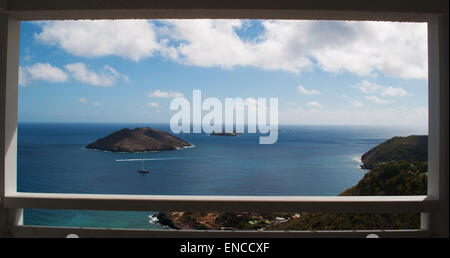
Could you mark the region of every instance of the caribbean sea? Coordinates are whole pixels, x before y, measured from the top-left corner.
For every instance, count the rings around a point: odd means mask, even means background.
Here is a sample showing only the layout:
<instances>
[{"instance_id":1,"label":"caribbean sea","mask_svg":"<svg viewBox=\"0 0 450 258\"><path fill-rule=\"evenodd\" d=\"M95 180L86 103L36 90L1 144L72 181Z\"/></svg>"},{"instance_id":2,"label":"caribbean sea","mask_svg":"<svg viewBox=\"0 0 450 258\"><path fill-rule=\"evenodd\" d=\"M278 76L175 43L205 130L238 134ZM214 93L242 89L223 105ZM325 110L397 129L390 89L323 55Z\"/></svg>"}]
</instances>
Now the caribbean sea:
<instances>
[{"instance_id":1,"label":"caribbean sea","mask_svg":"<svg viewBox=\"0 0 450 258\"><path fill-rule=\"evenodd\" d=\"M364 175L365 171L359 168L361 155L382 142L394 136L422 135L427 134L427 129L355 126L280 126L277 144L271 145L259 145L259 134L243 134L236 137L210 136L206 134L179 134L178 137L191 143L195 147L166 152L128 153L105 152L85 149L86 145L119 129L147 126L170 132L169 126L162 124L98 124L68 123L19 123L18 140L18 192L64 193L127 194L154 195L185 195L296 196L335 196L356 184ZM161 225L148 223L151 212L80 211L74 210L47 210L25 209L24 214L24 225L40 225L82 227L132 228L160 229ZM142 162L117 162L121 159L155 159L145 161L143 165L151 173L142 175L136 172L142 168Z\"/></svg>"}]
</instances>

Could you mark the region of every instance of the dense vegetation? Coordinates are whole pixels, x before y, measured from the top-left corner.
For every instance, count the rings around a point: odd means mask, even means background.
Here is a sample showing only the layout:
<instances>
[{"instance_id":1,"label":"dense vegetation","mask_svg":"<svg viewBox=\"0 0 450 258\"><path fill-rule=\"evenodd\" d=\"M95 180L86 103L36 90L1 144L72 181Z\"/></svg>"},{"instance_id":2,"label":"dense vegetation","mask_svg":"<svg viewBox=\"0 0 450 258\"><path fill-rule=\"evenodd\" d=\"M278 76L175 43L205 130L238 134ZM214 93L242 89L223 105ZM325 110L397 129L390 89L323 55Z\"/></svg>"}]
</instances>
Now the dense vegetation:
<instances>
[{"instance_id":1,"label":"dense vegetation","mask_svg":"<svg viewBox=\"0 0 450 258\"><path fill-rule=\"evenodd\" d=\"M301 218L289 220L288 222L266 228L266 230L372 230L379 229L377 230L398 229L416 229L420 228L420 214L303 214Z\"/></svg>"},{"instance_id":2,"label":"dense vegetation","mask_svg":"<svg viewBox=\"0 0 450 258\"><path fill-rule=\"evenodd\" d=\"M418 162L398 161L400 162L383 164L376 167L369 171L358 184L340 194L342 196L372 196L395 195L426 195L427 189L427 162Z\"/></svg>"},{"instance_id":3,"label":"dense vegetation","mask_svg":"<svg viewBox=\"0 0 450 258\"><path fill-rule=\"evenodd\" d=\"M363 179L355 186L347 190L340 194L342 196L368 196L397 195L427 195L427 162L415 162L401 161L397 163L391 163L380 165L376 167L365 175ZM303 214L299 219L292 219L285 223L269 227L268 230L342 230L383 229L416 229L420 227L420 214L320 214L312 213L310 214Z\"/></svg>"},{"instance_id":4,"label":"dense vegetation","mask_svg":"<svg viewBox=\"0 0 450 258\"><path fill-rule=\"evenodd\" d=\"M386 141L370 150L362 156L362 167L366 169L372 169L378 165L386 163L397 162L402 161L417 162L415 161L427 162L428 158L427 154L428 152L428 136L409 136L407 137L394 137Z\"/></svg>"},{"instance_id":5,"label":"dense vegetation","mask_svg":"<svg viewBox=\"0 0 450 258\"><path fill-rule=\"evenodd\" d=\"M209 229L231 228L238 229L293 230L347 230L382 229L416 229L420 227L420 214L342 214L304 213L294 217L290 214L215 213L201 214L185 213L177 213L176 224L185 226L182 228ZM395 137L379 145L363 155L364 168L371 168L357 185L344 191L340 196L370 196L427 195L427 168L427 136L410 136L408 137ZM276 218L285 217L285 222L276 224ZM171 223L175 220L168 219Z\"/></svg>"}]
</instances>

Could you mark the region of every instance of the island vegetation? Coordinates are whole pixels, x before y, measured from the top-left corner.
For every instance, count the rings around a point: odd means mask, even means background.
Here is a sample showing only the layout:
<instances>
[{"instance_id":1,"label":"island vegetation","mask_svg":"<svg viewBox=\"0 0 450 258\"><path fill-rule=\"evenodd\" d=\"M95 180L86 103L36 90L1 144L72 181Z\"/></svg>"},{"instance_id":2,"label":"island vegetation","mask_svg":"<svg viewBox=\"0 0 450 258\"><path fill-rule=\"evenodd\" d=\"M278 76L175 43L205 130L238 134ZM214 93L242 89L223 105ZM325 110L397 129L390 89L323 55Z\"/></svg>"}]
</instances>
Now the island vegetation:
<instances>
[{"instance_id":1,"label":"island vegetation","mask_svg":"<svg viewBox=\"0 0 450 258\"><path fill-rule=\"evenodd\" d=\"M252 230L359 230L382 229L415 229L420 228L420 214L411 213L403 214L339 214L317 213L273 213L269 214L248 212L240 213L218 212L161 212L158 216L162 224L179 229L229 229ZM358 184L342 192L339 196L370 196L427 195L428 172L427 159L427 136L410 136L408 137L395 137L379 145L363 155L363 168L371 168Z\"/></svg>"},{"instance_id":2,"label":"island vegetation","mask_svg":"<svg viewBox=\"0 0 450 258\"><path fill-rule=\"evenodd\" d=\"M158 151L167 151L176 150L185 147L191 146L191 144L166 132L153 129L149 127L142 127L144 128L127 129L129 128L122 129L96 141L86 146L87 149L91 149L115 152L135 152Z\"/></svg>"}]
</instances>

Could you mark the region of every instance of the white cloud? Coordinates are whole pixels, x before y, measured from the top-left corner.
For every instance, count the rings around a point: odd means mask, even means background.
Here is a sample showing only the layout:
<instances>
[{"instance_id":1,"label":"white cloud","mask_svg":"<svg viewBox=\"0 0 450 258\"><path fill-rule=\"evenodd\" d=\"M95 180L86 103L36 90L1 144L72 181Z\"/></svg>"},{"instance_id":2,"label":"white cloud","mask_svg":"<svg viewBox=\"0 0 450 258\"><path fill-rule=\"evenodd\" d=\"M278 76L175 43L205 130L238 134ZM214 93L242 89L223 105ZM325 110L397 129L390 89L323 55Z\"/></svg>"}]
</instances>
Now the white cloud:
<instances>
[{"instance_id":1,"label":"white cloud","mask_svg":"<svg viewBox=\"0 0 450 258\"><path fill-rule=\"evenodd\" d=\"M54 83L58 83L67 82L69 79L69 75L78 81L97 86L113 86L121 77L125 82L129 82L131 80L125 75L121 74L113 68L107 65L106 65L97 72L91 71L82 63L69 64L65 66L67 72L48 63L37 63L31 66L23 66L19 67L19 85L26 86L32 84L33 81L38 80Z\"/></svg>"},{"instance_id":2,"label":"white cloud","mask_svg":"<svg viewBox=\"0 0 450 258\"><path fill-rule=\"evenodd\" d=\"M313 48L312 55L318 62L319 66L324 70L330 72L348 71L360 75L372 75L377 72L390 76L408 79L420 79L427 78L427 25L425 24L382 22L343 22L330 24L330 22L317 22L309 28L311 33L317 36L317 47ZM315 33L316 30L321 30L321 32Z\"/></svg>"},{"instance_id":3,"label":"white cloud","mask_svg":"<svg viewBox=\"0 0 450 258\"><path fill-rule=\"evenodd\" d=\"M415 108L411 109L399 108L384 108L386 109L374 110L321 110L317 109L301 110L296 110L296 113L280 111L279 116L279 120L280 124L291 124L336 125L371 125L394 126L418 126L426 128L428 121L428 108Z\"/></svg>"},{"instance_id":4,"label":"white cloud","mask_svg":"<svg viewBox=\"0 0 450 258\"><path fill-rule=\"evenodd\" d=\"M181 97L185 96L182 93L174 91L168 91L156 90L153 92L149 93L149 97L156 98L174 98Z\"/></svg>"},{"instance_id":5,"label":"white cloud","mask_svg":"<svg viewBox=\"0 0 450 258\"><path fill-rule=\"evenodd\" d=\"M219 67L230 69L236 66L252 66L264 69L273 70L284 70L297 73L303 68L307 69L313 63L308 58L304 57L292 56L286 47L284 40L277 35L274 31L270 30L270 25L263 22L266 31L253 40L244 40L238 35L237 31L246 27L246 21L236 20L165 20L167 26L165 30L166 41L166 47L170 47L171 51L171 58L181 63L198 66L207 67ZM172 44L167 44L167 42L172 42Z\"/></svg>"},{"instance_id":6,"label":"white cloud","mask_svg":"<svg viewBox=\"0 0 450 258\"><path fill-rule=\"evenodd\" d=\"M231 68L237 65L249 65L253 58L249 45L240 38L235 30L241 28L244 24L239 20L165 20L166 28L165 33L167 37L166 42L180 42L179 44L169 45L165 46L171 49L171 58L186 64L207 67L211 67L216 66L226 68Z\"/></svg>"},{"instance_id":7,"label":"white cloud","mask_svg":"<svg viewBox=\"0 0 450 258\"><path fill-rule=\"evenodd\" d=\"M404 96L409 96L413 95L400 87L385 86L377 85L379 84L369 82L369 81L364 80L360 83L355 85L350 86L353 88L358 89L362 92L366 94L379 94L383 96L399 97Z\"/></svg>"},{"instance_id":8,"label":"white cloud","mask_svg":"<svg viewBox=\"0 0 450 258\"><path fill-rule=\"evenodd\" d=\"M305 88L301 85L298 86L298 91L303 94L306 95L318 95L321 93L315 89L309 90Z\"/></svg>"},{"instance_id":9,"label":"white cloud","mask_svg":"<svg viewBox=\"0 0 450 258\"><path fill-rule=\"evenodd\" d=\"M296 73L312 71L316 66L327 72L348 72L363 76L380 74L407 79L427 79L427 25L422 23L369 22L355 21L333 21L269 20L261 21L262 30L256 37L249 39L241 37L238 32L247 28L249 22L241 20L214 20L200 19L198 20L167 20L159 21L163 26L156 26L153 22L141 20L100 21L59 21L39 22L42 31L34 36L38 41L50 45L55 45L74 55L86 57L96 57L114 55L137 61L157 54L183 64L205 67L219 67L231 69L237 66L250 66L270 70L281 70Z\"/></svg>"},{"instance_id":10,"label":"white cloud","mask_svg":"<svg viewBox=\"0 0 450 258\"><path fill-rule=\"evenodd\" d=\"M83 103L88 103L87 99L84 97L82 97L78 99L78 102ZM102 106L102 104L96 101L95 101L91 103L93 106L98 107Z\"/></svg>"},{"instance_id":11,"label":"white cloud","mask_svg":"<svg viewBox=\"0 0 450 258\"><path fill-rule=\"evenodd\" d=\"M65 82L69 79L66 73L57 67L53 66L48 63L37 63L31 66L23 66L19 67L19 85L26 86L32 84L33 81L38 80L45 81L53 83L58 83Z\"/></svg>"},{"instance_id":12,"label":"white cloud","mask_svg":"<svg viewBox=\"0 0 450 258\"><path fill-rule=\"evenodd\" d=\"M373 95L371 96L366 96L365 98L370 101L371 101L377 104L385 104L393 102L391 101L379 98L377 96L373 96Z\"/></svg>"},{"instance_id":13,"label":"white cloud","mask_svg":"<svg viewBox=\"0 0 450 258\"><path fill-rule=\"evenodd\" d=\"M323 108L323 107L319 102L315 101L310 101L312 102L308 102L307 105L308 106L315 108Z\"/></svg>"},{"instance_id":14,"label":"white cloud","mask_svg":"<svg viewBox=\"0 0 450 258\"><path fill-rule=\"evenodd\" d=\"M68 70L72 77L79 81L96 86L100 86L107 87L112 86L123 76L113 68L107 65L106 65L101 69L97 72L92 71L88 69L84 63L76 63L72 64L69 64L64 67Z\"/></svg>"},{"instance_id":15,"label":"white cloud","mask_svg":"<svg viewBox=\"0 0 450 258\"><path fill-rule=\"evenodd\" d=\"M389 86L382 90L381 95L386 96L410 96L413 95L402 88L398 87L393 87Z\"/></svg>"},{"instance_id":16,"label":"white cloud","mask_svg":"<svg viewBox=\"0 0 450 258\"><path fill-rule=\"evenodd\" d=\"M363 107L364 106L362 102L358 101L352 101L350 102L353 107Z\"/></svg>"},{"instance_id":17,"label":"white cloud","mask_svg":"<svg viewBox=\"0 0 450 258\"><path fill-rule=\"evenodd\" d=\"M160 106L159 103L155 102L150 102L146 104L150 107L159 107Z\"/></svg>"},{"instance_id":18,"label":"white cloud","mask_svg":"<svg viewBox=\"0 0 450 258\"><path fill-rule=\"evenodd\" d=\"M367 94L376 93L382 89L383 87L374 83L369 82L369 81L364 80L360 83L355 85L350 86L353 88L358 89L362 92Z\"/></svg>"},{"instance_id":19,"label":"white cloud","mask_svg":"<svg viewBox=\"0 0 450 258\"><path fill-rule=\"evenodd\" d=\"M137 61L147 57L151 57L159 47L154 30L154 25L148 21L142 20L81 20L79 21L50 21L37 23L43 30L39 33L35 34L35 38L40 42L51 45L55 45L74 55L91 58L114 55Z\"/></svg>"},{"instance_id":20,"label":"white cloud","mask_svg":"<svg viewBox=\"0 0 450 258\"><path fill-rule=\"evenodd\" d=\"M302 109L304 108L298 107L294 107L296 108L290 108L286 111L291 112L295 112L296 113L305 111Z\"/></svg>"},{"instance_id":21,"label":"white cloud","mask_svg":"<svg viewBox=\"0 0 450 258\"><path fill-rule=\"evenodd\" d=\"M364 76L380 72L390 76L398 77L407 79L416 78L427 78L427 24L380 22L308 21L262 21L263 32L254 39L246 40L239 37L237 31L244 27L244 22L237 20L172 20L164 22L168 25L164 30L166 38L165 46L170 47L171 53L170 58L185 64L208 67L216 66L230 69L236 66L251 66L273 70L283 70L296 73L311 69L315 64L327 72L337 72L346 71Z\"/></svg>"}]
</instances>

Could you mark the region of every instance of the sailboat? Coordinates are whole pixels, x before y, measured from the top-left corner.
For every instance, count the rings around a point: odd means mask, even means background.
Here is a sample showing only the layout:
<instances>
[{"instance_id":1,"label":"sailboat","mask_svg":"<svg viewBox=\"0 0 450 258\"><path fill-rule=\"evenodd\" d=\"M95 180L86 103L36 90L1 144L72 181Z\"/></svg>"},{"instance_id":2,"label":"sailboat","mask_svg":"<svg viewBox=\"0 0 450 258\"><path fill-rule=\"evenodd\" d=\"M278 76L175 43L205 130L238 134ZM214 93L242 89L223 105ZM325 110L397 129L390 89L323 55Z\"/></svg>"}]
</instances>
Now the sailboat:
<instances>
[{"instance_id":1,"label":"sailboat","mask_svg":"<svg viewBox=\"0 0 450 258\"><path fill-rule=\"evenodd\" d=\"M139 172L137 173L146 174L150 172L149 170L145 170L144 165L144 160L140 160L142 161L142 169L137 171Z\"/></svg>"},{"instance_id":2,"label":"sailboat","mask_svg":"<svg viewBox=\"0 0 450 258\"><path fill-rule=\"evenodd\" d=\"M183 158L149 158L147 159L117 159L114 161L119 162L136 162L141 161L142 165L142 169L137 171L138 173L142 174L146 174L150 173L150 171L145 169L144 164L145 161L165 160L172 160L185 159Z\"/></svg>"}]
</instances>

